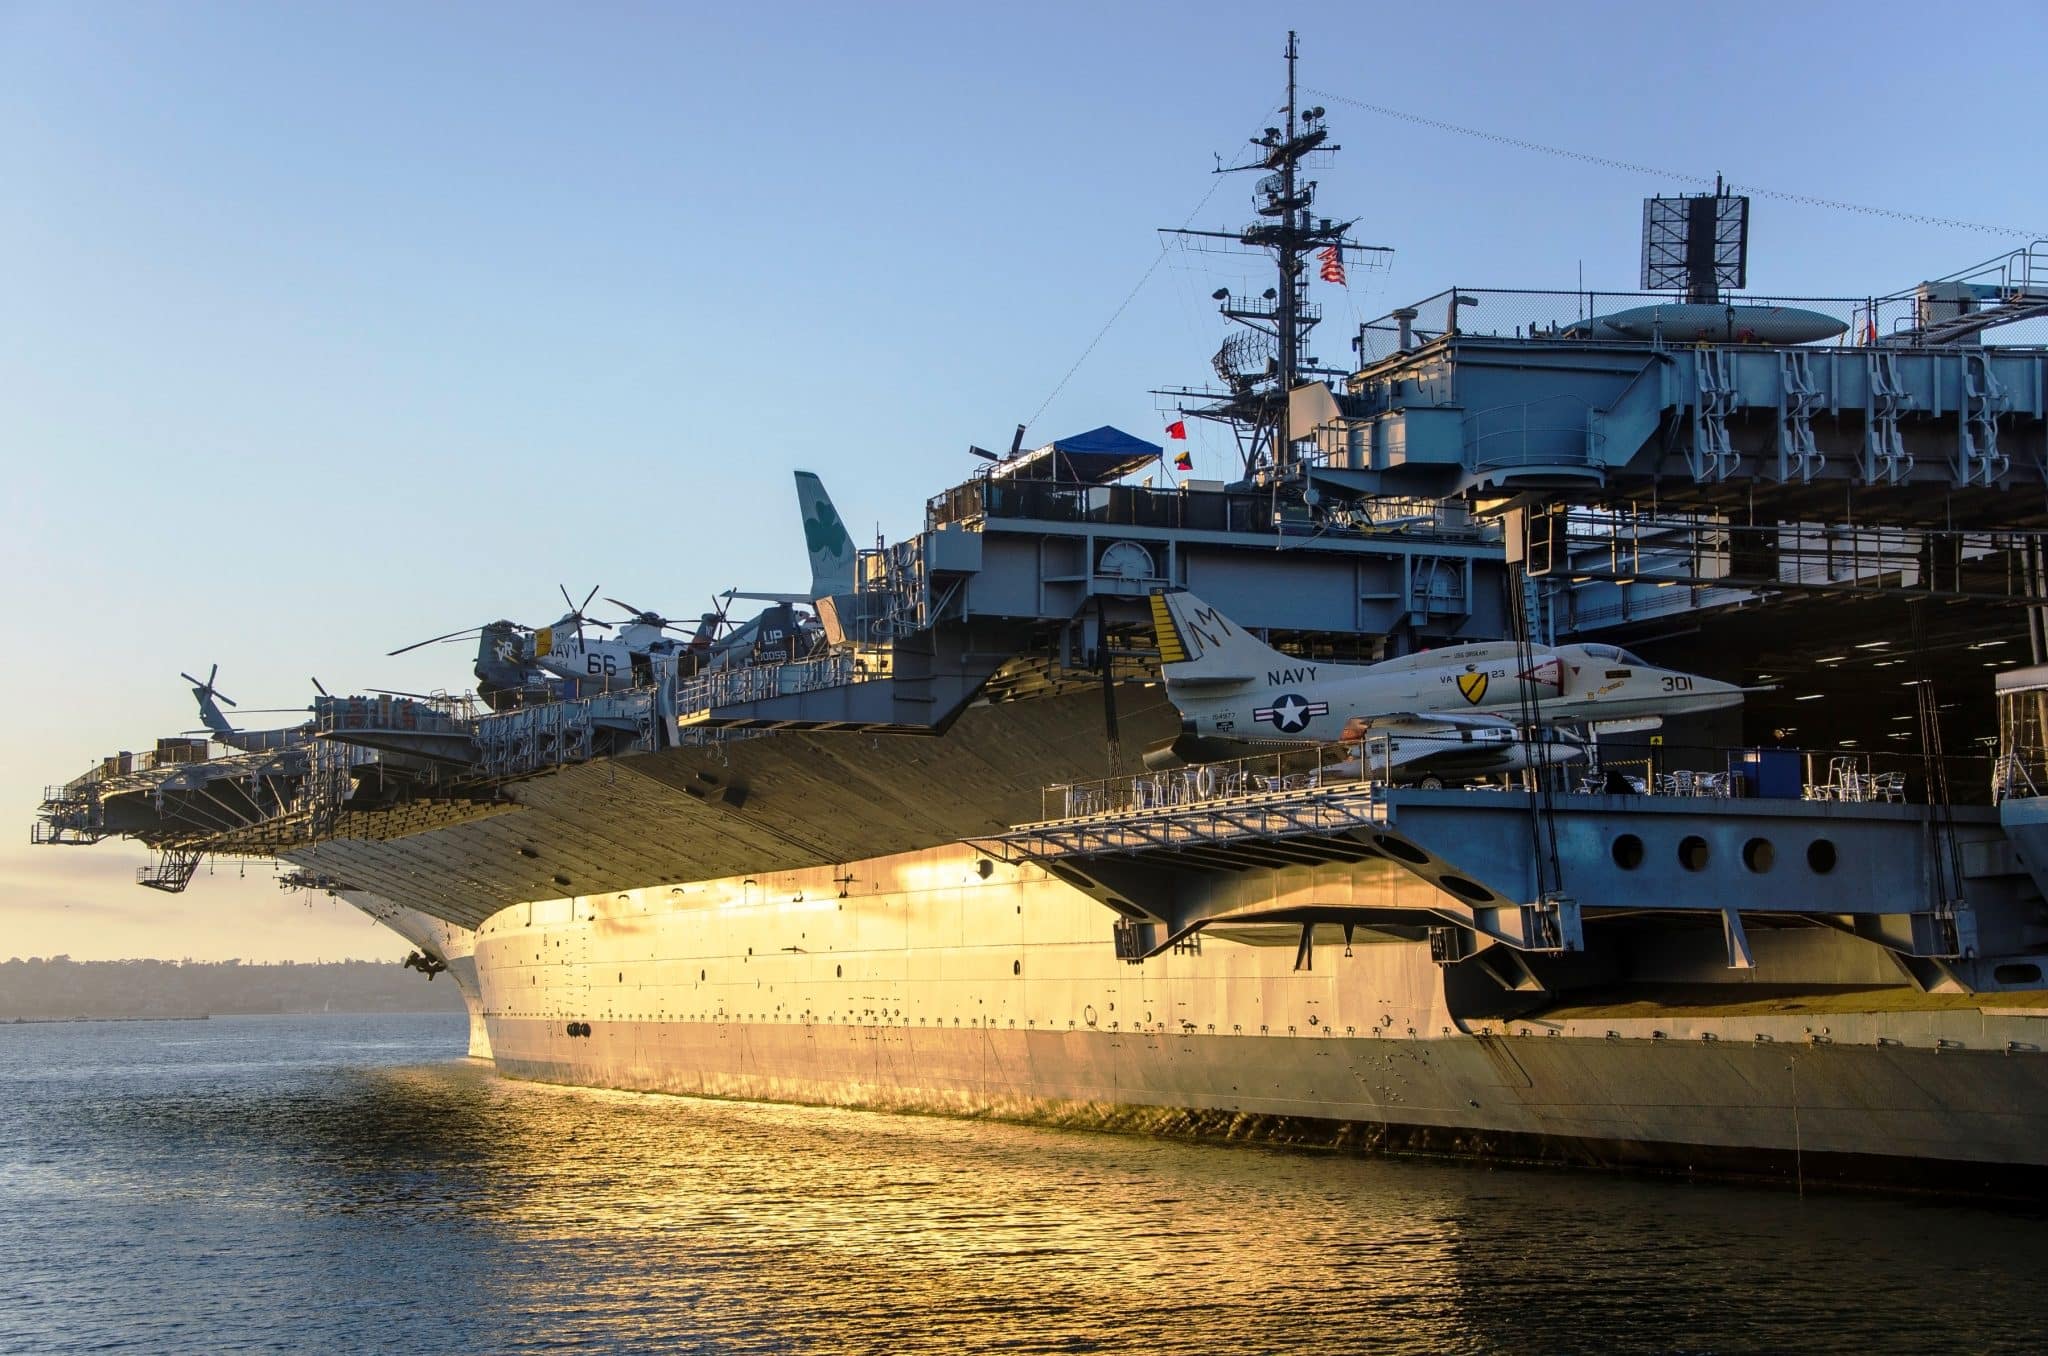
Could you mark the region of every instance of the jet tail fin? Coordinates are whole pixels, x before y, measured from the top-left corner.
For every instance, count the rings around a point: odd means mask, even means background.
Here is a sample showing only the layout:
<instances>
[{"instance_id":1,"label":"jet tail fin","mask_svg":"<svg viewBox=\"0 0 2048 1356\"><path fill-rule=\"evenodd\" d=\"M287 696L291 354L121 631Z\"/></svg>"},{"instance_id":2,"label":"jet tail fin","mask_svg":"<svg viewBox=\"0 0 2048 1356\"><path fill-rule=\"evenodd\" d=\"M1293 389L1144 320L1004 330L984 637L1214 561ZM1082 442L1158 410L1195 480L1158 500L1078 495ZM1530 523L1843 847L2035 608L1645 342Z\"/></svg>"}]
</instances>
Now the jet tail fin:
<instances>
[{"instance_id":1,"label":"jet tail fin","mask_svg":"<svg viewBox=\"0 0 2048 1356\"><path fill-rule=\"evenodd\" d=\"M811 568L811 597L815 599L848 592L854 588L855 549L851 538L819 477L812 472L796 471L795 477L799 506Z\"/></svg>"},{"instance_id":2,"label":"jet tail fin","mask_svg":"<svg viewBox=\"0 0 2048 1356\"><path fill-rule=\"evenodd\" d=\"M1255 682L1266 671L1298 662L1249 635L1189 591L1173 590L1153 593L1150 600L1164 678L1170 686L1230 686Z\"/></svg>"}]
</instances>

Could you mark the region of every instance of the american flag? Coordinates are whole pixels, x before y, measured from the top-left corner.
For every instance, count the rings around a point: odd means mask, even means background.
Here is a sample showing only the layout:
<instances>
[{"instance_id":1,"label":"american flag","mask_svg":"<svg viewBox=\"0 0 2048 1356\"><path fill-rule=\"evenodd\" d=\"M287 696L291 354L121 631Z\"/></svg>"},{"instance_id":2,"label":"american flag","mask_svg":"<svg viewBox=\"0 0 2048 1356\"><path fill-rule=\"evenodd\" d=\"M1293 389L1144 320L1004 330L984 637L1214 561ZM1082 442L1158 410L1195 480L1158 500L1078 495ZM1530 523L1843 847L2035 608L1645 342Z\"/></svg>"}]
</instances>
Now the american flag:
<instances>
[{"instance_id":1,"label":"american flag","mask_svg":"<svg viewBox=\"0 0 2048 1356\"><path fill-rule=\"evenodd\" d=\"M1320 275L1323 281L1342 286L1348 286L1339 246L1333 244L1320 251L1317 257L1321 260Z\"/></svg>"}]
</instances>

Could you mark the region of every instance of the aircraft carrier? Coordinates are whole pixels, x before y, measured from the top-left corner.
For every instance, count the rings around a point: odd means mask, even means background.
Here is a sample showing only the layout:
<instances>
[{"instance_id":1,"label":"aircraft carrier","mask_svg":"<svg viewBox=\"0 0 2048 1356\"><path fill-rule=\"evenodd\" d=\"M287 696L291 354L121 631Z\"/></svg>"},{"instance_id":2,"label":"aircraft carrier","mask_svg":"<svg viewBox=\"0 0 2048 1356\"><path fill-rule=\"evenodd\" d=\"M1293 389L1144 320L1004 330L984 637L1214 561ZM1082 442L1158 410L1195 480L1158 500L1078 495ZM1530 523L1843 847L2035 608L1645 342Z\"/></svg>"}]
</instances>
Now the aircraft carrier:
<instances>
[{"instance_id":1,"label":"aircraft carrier","mask_svg":"<svg viewBox=\"0 0 2048 1356\"><path fill-rule=\"evenodd\" d=\"M471 1051L510 1076L583 1085L1826 1181L2038 1192L2048 1166L2048 681L2043 626L2048 434L2048 243L1857 299L1744 295L1746 200L1721 192L1647 203L1640 292L1451 289L1361 327L1342 366L1314 356L1315 295L1373 254L1314 206L1313 165L1330 150L1324 109L1299 106L1291 38L1284 113L1242 156L1256 219L1190 238L1272 257L1272 289L1217 298L1236 330L1215 356L1216 384L1162 393L1172 420L1208 419L1236 433L1244 474L1229 482L1171 481L1160 447L1110 428L977 456L977 472L933 497L915 536L857 552L818 487L798 496L815 585L735 629L720 609L685 641L649 612L608 640L575 601L554 625L479 627L478 695L318 697L300 726L238 730L194 677L211 740L166 739L48 789L33 836L54 846L129 836L155 850L140 884L176 892L209 856L276 858L287 886L335 893L413 941L412 966L458 983L471 1011ZM1494 744L1475 763L1405 762L1385 724L1299 689L1317 667L1392 662L1471 712L1400 711L1401 738ZM1298 664L1240 676L1264 704L1197 722L1173 680L1203 642L1170 624L1184 597ZM1741 703L1605 721L1561 706L1563 654L1620 682L1640 670L1741 692Z\"/></svg>"}]
</instances>

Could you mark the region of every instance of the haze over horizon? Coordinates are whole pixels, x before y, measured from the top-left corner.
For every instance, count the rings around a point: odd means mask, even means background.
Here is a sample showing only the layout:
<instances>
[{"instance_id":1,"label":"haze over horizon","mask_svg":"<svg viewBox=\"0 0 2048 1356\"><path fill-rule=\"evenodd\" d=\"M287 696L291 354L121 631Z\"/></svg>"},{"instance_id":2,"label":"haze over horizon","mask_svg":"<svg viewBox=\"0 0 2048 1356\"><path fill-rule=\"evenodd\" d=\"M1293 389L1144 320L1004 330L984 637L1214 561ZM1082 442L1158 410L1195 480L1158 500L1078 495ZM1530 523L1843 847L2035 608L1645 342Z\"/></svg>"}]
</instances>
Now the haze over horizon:
<instances>
[{"instance_id":1,"label":"haze over horizon","mask_svg":"<svg viewBox=\"0 0 2048 1356\"><path fill-rule=\"evenodd\" d=\"M966 445L1004 446L1020 420L1031 444L1107 422L1154 440L1172 417L1148 389L1203 378L1223 328L1208 294L1265 283L1254 260L1162 249L1155 227L1242 225L1252 179L1210 174L1273 118L1287 27L1302 30L1302 80L1344 149L1318 175L1320 208L1398 253L1313 294L1328 310L1318 352L1339 362L1358 323L1450 286L1634 288L1641 197L1700 189L1704 176L1887 210L1855 213L1760 195L1753 205L1752 292L1851 297L1898 290L2026 242L1914 217L2048 230L2025 128L2038 101L2027 61L2048 31L2039 5L1972 9L1995 51L1937 66L1924 6L1723 4L1710 25L1688 11L1610 4L1519 9L1276 10L1250 24L1241 5L842 8L569 10L533 4L306 8L83 6L0 0L0 245L12 286L0 350L0 448L16 507L0 553L17 635L0 691L16 727L0 778L0 953L264 960L402 956L410 946L326 895L282 895L265 864L221 864L177 897L137 889L132 844L56 852L26 842L42 787L198 722L182 671L220 663L220 686L248 708L296 705L312 692L468 687L466 646L383 652L495 616L552 620L563 584L690 616L717 590L791 588L805 576L789 472L819 470L857 538L915 531L927 497L973 472ZM1226 437L1193 424L1196 476L1229 474ZM1533 151L1505 137L1685 173L1672 178ZM1361 102L1494 134L1491 140L1369 111Z\"/></svg>"}]
</instances>

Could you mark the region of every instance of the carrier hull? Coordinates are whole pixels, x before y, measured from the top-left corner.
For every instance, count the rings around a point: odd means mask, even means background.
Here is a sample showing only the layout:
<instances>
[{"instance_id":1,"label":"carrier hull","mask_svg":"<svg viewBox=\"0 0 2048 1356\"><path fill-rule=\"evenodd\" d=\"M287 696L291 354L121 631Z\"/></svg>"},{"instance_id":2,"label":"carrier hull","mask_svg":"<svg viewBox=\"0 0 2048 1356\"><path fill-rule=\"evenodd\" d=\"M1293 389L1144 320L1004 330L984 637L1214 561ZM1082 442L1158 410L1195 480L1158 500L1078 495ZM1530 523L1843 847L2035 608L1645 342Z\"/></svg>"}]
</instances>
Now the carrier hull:
<instances>
[{"instance_id":1,"label":"carrier hull","mask_svg":"<svg viewBox=\"0 0 2048 1356\"><path fill-rule=\"evenodd\" d=\"M999 865L960 845L828 869L674 885L508 907L454 946L474 949L472 1007L498 1070L509 1077L585 1087L1023 1120L1100 1128L1681 1171L1999 1192L2023 1190L2048 1168L2048 1061L2038 1047L2048 1012L2024 996L1944 996L1860 981L1854 960L1806 997L1765 998L1774 967L1813 971L1813 950L1760 955L1762 985L1654 1010L1584 1004L1484 1022L1456 1017L1426 943L1327 934L1300 970L1293 928L1215 928L1202 943L1134 965L1116 959L1101 906L1036 868Z\"/></svg>"},{"instance_id":2,"label":"carrier hull","mask_svg":"<svg viewBox=\"0 0 2048 1356\"><path fill-rule=\"evenodd\" d=\"M1747 1046L1676 1051L1638 1031L1609 1040L1575 1035L1526 1048L1507 1037L1405 1037L1395 1040L980 1032L970 1034L825 1024L618 1023L575 1043L547 1022L494 1022L494 1040L521 1053L497 1059L506 1076L573 1086L1011 1120L1092 1129L1384 1152L1412 1152L1719 1176L2035 1197L2048 1189L2038 1130L2048 1112L2048 1067L1981 1051L1954 1055L1866 1047L1801 1053L1796 1062ZM1959 1106L1936 1101L1968 1090Z\"/></svg>"}]
</instances>

